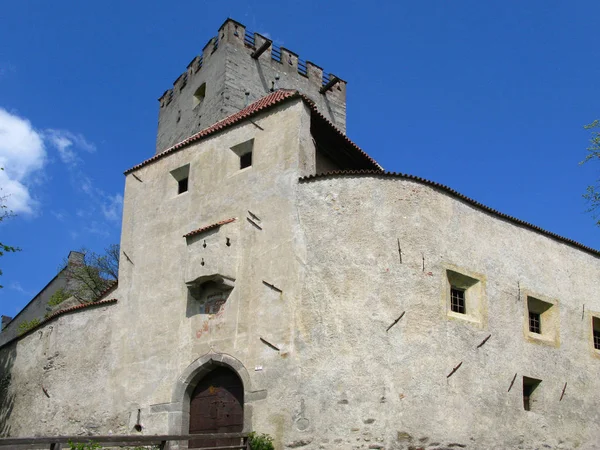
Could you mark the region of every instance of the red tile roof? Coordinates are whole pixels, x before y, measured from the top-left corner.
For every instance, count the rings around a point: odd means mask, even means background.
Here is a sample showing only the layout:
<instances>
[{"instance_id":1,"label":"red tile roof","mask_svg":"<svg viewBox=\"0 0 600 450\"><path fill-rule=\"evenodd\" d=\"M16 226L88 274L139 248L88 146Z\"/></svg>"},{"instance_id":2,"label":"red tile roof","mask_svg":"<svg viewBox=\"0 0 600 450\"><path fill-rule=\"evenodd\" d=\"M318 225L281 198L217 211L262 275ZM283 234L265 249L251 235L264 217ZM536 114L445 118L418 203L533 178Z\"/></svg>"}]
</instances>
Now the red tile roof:
<instances>
[{"instance_id":1,"label":"red tile roof","mask_svg":"<svg viewBox=\"0 0 600 450\"><path fill-rule=\"evenodd\" d=\"M188 233L183 236L185 238L191 237L209 230L215 228L219 227L222 225L230 223L236 220L235 218L231 218L200 228L192 231Z\"/></svg>"},{"instance_id":2,"label":"red tile roof","mask_svg":"<svg viewBox=\"0 0 600 450\"><path fill-rule=\"evenodd\" d=\"M500 212L462 194L447 186L419 177L407 174L392 172L384 172L369 170L351 170L347 171L334 171L301 177L299 181L304 182L330 177L359 176L374 176L381 177L405 179L417 182L426 185L434 187L479 209L513 223L524 227L561 242L584 251L595 256L600 256L600 251L584 245L578 242L543 229L537 226L519 219Z\"/></svg>"},{"instance_id":3,"label":"red tile roof","mask_svg":"<svg viewBox=\"0 0 600 450\"><path fill-rule=\"evenodd\" d=\"M106 287L104 291L102 291L98 297L98 300L95 301L97 301L103 297L107 294L113 291L118 285L118 280L114 280Z\"/></svg>"},{"instance_id":4,"label":"red tile roof","mask_svg":"<svg viewBox=\"0 0 600 450\"><path fill-rule=\"evenodd\" d=\"M58 311L50 315L47 319L40 323L40 325L50 320L66 313L78 310L109 304L117 302L119 300L112 298L114 299L109 299L86 303L78 305Z\"/></svg>"},{"instance_id":5,"label":"red tile roof","mask_svg":"<svg viewBox=\"0 0 600 450\"><path fill-rule=\"evenodd\" d=\"M236 113L231 115L209 127L195 134L154 156L131 168L124 172L126 175L138 169L178 151L191 144L232 126L261 112L292 99L300 99L306 103L310 108L314 117L324 122L338 134L355 150L360 154L372 165L374 169L382 169L374 160L347 137L344 133L339 130L322 114L318 110L315 104L307 97L294 90L286 90L280 89L262 98Z\"/></svg>"}]
</instances>

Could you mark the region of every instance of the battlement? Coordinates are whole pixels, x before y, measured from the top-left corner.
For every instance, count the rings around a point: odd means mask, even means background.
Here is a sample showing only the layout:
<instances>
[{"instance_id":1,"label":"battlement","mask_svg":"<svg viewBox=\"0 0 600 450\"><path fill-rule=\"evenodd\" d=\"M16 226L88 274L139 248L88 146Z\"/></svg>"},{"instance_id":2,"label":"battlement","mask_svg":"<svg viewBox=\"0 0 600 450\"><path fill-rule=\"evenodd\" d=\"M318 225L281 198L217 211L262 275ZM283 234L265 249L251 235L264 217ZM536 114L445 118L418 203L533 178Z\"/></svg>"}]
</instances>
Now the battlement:
<instances>
[{"instance_id":1,"label":"battlement","mask_svg":"<svg viewBox=\"0 0 600 450\"><path fill-rule=\"evenodd\" d=\"M248 103L281 88L298 90L313 100L317 106L341 131L345 132L346 82L332 73L327 73L318 65L300 58L298 54L284 47L278 46L265 36L248 30L244 25L232 19L227 19L219 29L217 35L210 38L199 55L192 59L184 72L175 79L173 87L165 91L159 99L160 104L157 143L157 153L243 108Z\"/></svg>"}]
</instances>

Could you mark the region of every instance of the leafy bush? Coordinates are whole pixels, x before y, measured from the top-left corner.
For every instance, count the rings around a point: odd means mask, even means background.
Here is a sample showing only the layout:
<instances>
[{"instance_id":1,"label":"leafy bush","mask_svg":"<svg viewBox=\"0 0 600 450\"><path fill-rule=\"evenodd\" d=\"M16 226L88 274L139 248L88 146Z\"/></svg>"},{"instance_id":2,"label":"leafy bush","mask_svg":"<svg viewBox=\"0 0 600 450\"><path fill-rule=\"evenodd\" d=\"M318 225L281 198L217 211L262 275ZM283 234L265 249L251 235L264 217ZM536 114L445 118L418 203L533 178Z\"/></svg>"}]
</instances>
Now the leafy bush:
<instances>
[{"instance_id":1,"label":"leafy bush","mask_svg":"<svg viewBox=\"0 0 600 450\"><path fill-rule=\"evenodd\" d=\"M101 448L102 447L98 444L90 441L86 443L74 443L70 441L69 440L68 445L70 445L70 450L96 450Z\"/></svg>"},{"instance_id":2,"label":"leafy bush","mask_svg":"<svg viewBox=\"0 0 600 450\"><path fill-rule=\"evenodd\" d=\"M56 306L60 304L67 299L73 295L71 294L63 288L59 288L58 290L53 293L48 302L48 305L52 307Z\"/></svg>"},{"instance_id":3,"label":"leafy bush","mask_svg":"<svg viewBox=\"0 0 600 450\"><path fill-rule=\"evenodd\" d=\"M258 435L257 433L253 432L248 437L250 445L251 450L274 450L274 446L272 442L273 441L272 437L267 434L262 434Z\"/></svg>"},{"instance_id":4,"label":"leafy bush","mask_svg":"<svg viewBox=\"0 0 600 450\"><path fill-rule=\"evenodd\" d=\"M40 319L36 318L29 321L25 321L21 322L18 326L18 334L20 335L37 326L40 324Z\"/></svg>"}]
</instances>

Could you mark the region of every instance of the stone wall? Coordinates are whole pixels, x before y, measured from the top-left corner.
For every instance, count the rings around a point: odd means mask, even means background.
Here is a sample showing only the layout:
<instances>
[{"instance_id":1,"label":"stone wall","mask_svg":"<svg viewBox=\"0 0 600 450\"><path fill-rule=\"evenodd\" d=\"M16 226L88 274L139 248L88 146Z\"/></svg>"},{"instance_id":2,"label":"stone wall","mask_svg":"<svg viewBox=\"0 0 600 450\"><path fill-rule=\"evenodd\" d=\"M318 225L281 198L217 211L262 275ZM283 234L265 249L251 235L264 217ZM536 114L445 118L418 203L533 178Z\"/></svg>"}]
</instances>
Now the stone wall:
<instances>
[{"instance_id":1,"label":"stone wall","mask_svg":"<svg viewBox=\"0 0 600 450\"><path fill-rule=\"evenodd\" d=\"M19 332L19 324L26 322L30 322L37 318L40 322L44 319L46 314L51 312L52 308L48 306L48 302L53 294L58 290L69 288L69 283L74 283L66 278L65 273L65 269L62 269L14 318L10 322L3 327L0 333L0 346L8 342L18 336ZM71 251L67 260L68 264L81 264L83 256L80 252Z\"/></svg>"},{"instance_id":2,"label":"stone wall","mask_svg":"<svg viewBox=\"0 0 600 450\"><path fill-rule=\"evenodd\" d=\"M434 441L445 447L490 448L574 448L584 444L593 449L600 437L596 424L600 416L595 404L600 385L598 374L600 353L591 346L591 315L600 312L600 300L597 295L600 266L599 258L500 219L426 185L399 178L368 176L326 177L301 183L298 202L307 251L305 287L296 319L298 356L303 375L298 389L310 428L293 434L295 439L311 439L327 448L373 448L373 442L383 448L435 448ZM451 313L448 303L448 269L480 279L481 317ZM559 317L560 339L554 343L528 332L526 325L526 295L554 299ZM523 410L522 376L543 380L534 395L531 411ZM330 444L342 438L343 446Z\"/></svg>"},{"instance_id":3,"label":"stone wall","mask_svg":"<svg viewBox=\"0 0 600 450\"><path fill-rule=\"evenodd\" d=\"M346 126L346 82L341 80L326 93L319 92L323 84L323 69L307 61L307 75L300 74L298 70L298 55L286 49L281 49L281 61L272 58L272 47L268 48L259 58L253 59L250 55L267 40L257 33L253 33L254 46L247 44L244 39L246 31L245 26L228 18L219 30L218 36L209 40L200 56L193 59L184 73L177 78L172 89L167 90L160 99L156 154L159 153L193 134L242 109L251 103L268 94L273 89L293 89L298 90L313 100L322 112L336 127L345 132ZM194 94L203 83L206 83L206 95L201 104L194 99Z\"/></svg>"},{"instance_id":4,"label":"stone wall","mask_svg":"<svg viewBox=\"0 0 600 450\"><path fill-rule=\"evenodd\" d=\"M110 351L115 309L120 307L116 304L85 309L69 314L65 314L29 333L18 340L0 348L0 407L0 431L2 436L29 436L82 435L104 433L126 433L129 416L121 401L113 395L116 385L127 384L127 380L118 380L112 377L114 366L120 362ZM130 371L129 380L136 380L136 371Z\"/></svg>"}]
</instances>

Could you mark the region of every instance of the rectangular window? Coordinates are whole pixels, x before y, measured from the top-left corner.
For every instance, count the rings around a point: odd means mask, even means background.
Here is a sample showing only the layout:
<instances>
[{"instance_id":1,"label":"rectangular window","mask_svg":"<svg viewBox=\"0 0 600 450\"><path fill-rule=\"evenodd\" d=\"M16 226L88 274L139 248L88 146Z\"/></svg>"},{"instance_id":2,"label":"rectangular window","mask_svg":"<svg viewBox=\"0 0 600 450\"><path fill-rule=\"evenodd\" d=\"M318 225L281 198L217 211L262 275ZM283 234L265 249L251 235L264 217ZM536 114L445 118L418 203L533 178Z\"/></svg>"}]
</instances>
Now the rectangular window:
<instances>
[{"instance_id":1,"label":"rectangular window","mask_svg":"<svg viewBox=\"0 0 600 450\"><path fill-rule=\"evenodd\" d=\"M177 195L181 194L188 191L189 185L189 179L190 165L186 163L186 165L171 171L170 173L177 185Z\"/></svg>"},{"instance_id":2,"label":"rectangular window","mask_svg":"<svg viewBox=\"0 0 600 450\"><path fill-rule=\"evenodd\" d=\"M529 340L529 342L542 343L557 346L559 342L559 317L558 304L556 300L551 300L547 298L543 300L539 296L534 297L525 292L526 300L524 315L524 329L525 335Z\"/></svg>"},{"instance_id":3,"label":"rectangular window","mask_svg":"<svg viewBox=\"0 0 600 450\"><path fill-rule=\"evenodd\" d=\"M536 400L534 394L534 393L542 380L540 380L523 376L523 399L524 409L527 411L531 411L533 404Z\"/></svg>"},{"instance_id":4,"label":"rectangular window","mask_svg":"<svg viewBox=\"0 0 600 450\"><path fill-rule=\"evenodd\" d=\"M188 179L187 177L178 181L178 194L180 194L187 191L188 189Z\"/></svg>"},{"instance_id":5,"label":"rectangular window","mask_svg":"<svg viewBox=\"0 0 600 450\"><path fill-rule=\"evenodd\" d=\"M241 154L240 161L240 169L247 168L245 167L250 167L252 164L252 152L249 152L242 155Z\"/></svg>"},{"instance_id":6,"label":"rectangular window","mask_svg":"<svg viewBox=\"0 0 600 450\"><path fill-rule=\"evenodd\" d=\"M596 350L600 350L600 318L598 317L593 317L592 319L593 331L593 339L594 347Z\"/></svg>"},{"instance_id":7,"label":"rectangular window","mask_svg":"<svg viewBox=\"0 0 600 450\"><path fill-rule=\"evenodd\" d=\"M541 334L541 318L539 313L534 312L530 311L529 314L529 331L534 333Z\"/></svg>"},{"instance_id":8,"label":"rectangular window","mask_svg":"<svg viewBox=\"0 0 600 450\"><path fill-rule=\"evenodd\" d=\"M457 313L464 314L466 313L465 300L465 290L451 286L451 310Z\"/></svg>"},{"instance_id":9,"label":"rectangular window","mask_svg":"<svg viewBox=\"0 0 600 450\"><path fill-rule=\"evenodd\" d=\"M238 156L239 160L239 170L252 166L253 158L252 159L253 150L254 138L230 148Z\"/></svg>"}]
</instances>

